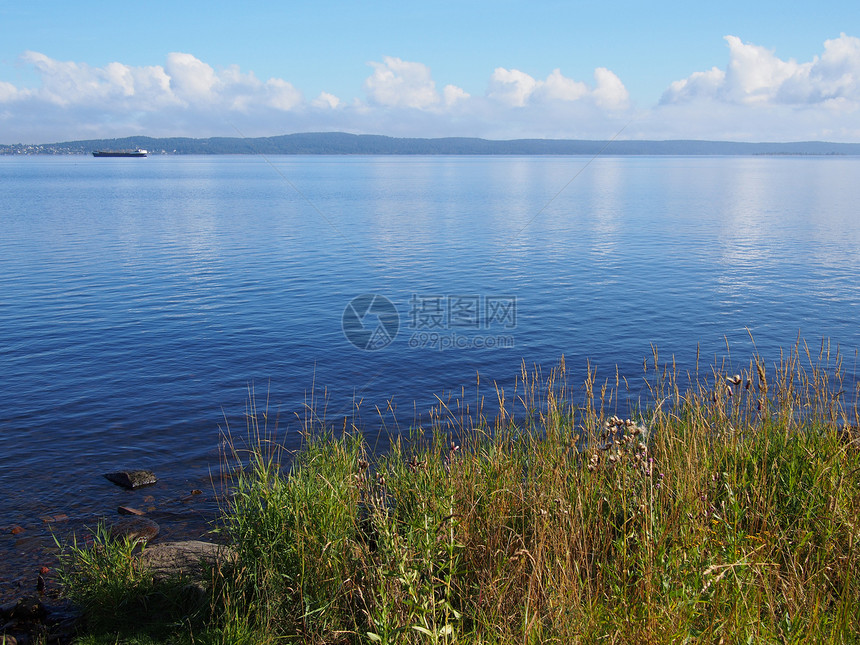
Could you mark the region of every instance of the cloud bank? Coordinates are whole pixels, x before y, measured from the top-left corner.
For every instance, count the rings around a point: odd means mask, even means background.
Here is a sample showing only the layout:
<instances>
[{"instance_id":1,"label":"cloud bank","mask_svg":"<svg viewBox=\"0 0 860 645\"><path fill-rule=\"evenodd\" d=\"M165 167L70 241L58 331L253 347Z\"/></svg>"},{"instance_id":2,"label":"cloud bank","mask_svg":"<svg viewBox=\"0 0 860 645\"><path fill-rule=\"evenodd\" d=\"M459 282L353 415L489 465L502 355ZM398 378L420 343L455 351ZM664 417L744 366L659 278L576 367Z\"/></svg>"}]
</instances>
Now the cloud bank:
<instances>
[{"instance_id":1,"label":"cloud bank","mask_svg":"<svg viewBox=\"0 0 860 645\"><path fill-rule=\"evenodd\" d=\"M648 118L654 128L666 129L665 123L675 121L677 127L694 129L710 138L740 138L756 140L780 140L823 139L837 141L860 141L860 39L842 34L837 38L825 41L823 54L801 64L793 59L783 60L767 49L730 35L725 37L730 53L726 67L697 72L672 83L663 94L658 106Z\"/></svg>"},{"instance_id":2,"label":"cloud bank","mask_svg":"<svg viewBox=\"0 0 860 645\"><path fill-rule=\"evenodd\" d=\"M656 106L636 106L621 78L611 70L599 66L588 80L570 78L555 68L542 80L517 69L497 68L490 73L485 88L465 89L452 84L438 86L428 65L391 56L368 63L369 73L363 84L363 97L340 97L325 91L310 99L284 78L261 79L235 65L217 69L189 53L170 52L161 65L135 67L115 61L103 67L53 59L39 52L23 52L19 63L34 70L39 80L37 87L20 87L0 79L0 143L41 143L64 140L146 134L152 136L261 136L303 131L338 130L406 136L477 136L491 138L545 137L602 139L612 137L623 128L625 138L685 138L762 141L816 139L860 142L860 39L843 34L824 43L823 52L811 61L782 60L769 49L727 35L728 61L671 83Z\"/></svg>"}]
</instances>

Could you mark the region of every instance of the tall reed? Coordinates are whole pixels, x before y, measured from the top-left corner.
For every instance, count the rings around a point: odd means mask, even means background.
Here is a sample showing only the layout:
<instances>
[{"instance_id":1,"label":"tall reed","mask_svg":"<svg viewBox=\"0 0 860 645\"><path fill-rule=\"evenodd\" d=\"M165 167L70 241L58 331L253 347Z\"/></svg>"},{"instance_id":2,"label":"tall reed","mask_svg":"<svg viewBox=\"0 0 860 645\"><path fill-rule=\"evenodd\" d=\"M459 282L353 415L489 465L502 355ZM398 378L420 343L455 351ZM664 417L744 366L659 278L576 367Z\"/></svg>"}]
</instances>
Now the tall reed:
<instances>
[{"instance_id":1,"label":"tall reed","mask_svg":"<svg viewBox=\"0 0 860 645\"><path fill-rule=\"evenodd\" d=\"M239 554L235 568L224 572L213 605L211 639L222 642L467 643L610 642L851 642L860 631L860 554L856 547L860 509L860 443L856 378L846 373L840 355L824 343L817 353L801 342L771 367L758 355L736 373L718 365L683 382L673 362L661 362L656 348L643 367L649 403L625 410L629 383L618 374L603 380L589 367L583 387L570 388L564 361L547 375L524 369L513 393L493 391L496 408L490 415L480 402L469 416L449 402L439 402L429 426L390 436L390 451L374 457L359 429L344 421L338 432L317 421L305 426L302 449L287 455L254 407L249 412L250 449L227 454L231 473L223 518L223 533Z\"/></svg>"}]
</instances>

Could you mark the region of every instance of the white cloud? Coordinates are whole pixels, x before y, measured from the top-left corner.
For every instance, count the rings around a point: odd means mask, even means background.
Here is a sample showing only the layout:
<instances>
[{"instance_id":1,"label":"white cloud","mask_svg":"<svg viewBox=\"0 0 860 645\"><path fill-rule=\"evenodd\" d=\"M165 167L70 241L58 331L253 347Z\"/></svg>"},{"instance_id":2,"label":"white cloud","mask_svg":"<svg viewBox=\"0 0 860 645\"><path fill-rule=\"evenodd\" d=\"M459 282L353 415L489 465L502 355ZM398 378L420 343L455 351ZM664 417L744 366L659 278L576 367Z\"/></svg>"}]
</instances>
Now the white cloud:
<instances>
[{"instance_id":1,"label":"white cloud","mask_svg":"<svg viewBox=\"0 0 860 645\"><path fill-rule=\"evenodd\" d=\"M456 86L448 84L443 88L443 99L446 106L452 106L460 101L470 98L470 95L462 89Z\"/></svg>"},{"instance_id":2,"label":"white cloud","mask_svg":"<svg viewBox=\"0 0 860 645\"><path fill-rule=\"evenodd\" d=\"M622 110L629 106L629 94L618 76L606 68L601 67L594 70L594 74L596 86L592 94L596 104L601 107L612 110Z\"/></svg>"},{"instance_id":3,"label":"white cloud","mask_svg":"<svg viewBox=\"0 0 860 645\"><path fill-rule=\"evenodd\" d=\"M525 106L533 92L538 88L538 82L533 77L516 69L510 70L500 67L495 69L491 77L487 95L492 98L510 106L519 107Z\"/></svg>"},{"instance_id":4,"label":"white cloud","mask_svg":"<svg viewBox=\"0 0 860 645\"><path fill-rule=\"evenodd\" d=\"M173 93L179 98L190 103L211 101L214 97L214 93L219 81L213 68L190 54L174 52L168 55L164 69L170 80L170 87ZM226 76L234 76L235 72L228 70Z\"/></svg>"},{"instance_id":5,"label":"white cloud","mask_svg":"<svg viewBox=\"0 0 860 645\"><path fill-rule=\"evenodd\" d=\"M71 108L78 106L97 106L105 113L184 106L199 109L224 109L231 111L247 112L269 108L282 111L292 110L302 102L301 93L285 80L273 78L264 83L251 72L243 73L237 65L230 66L219 73L209 65L190 54L173 52L168 54L165 66L134 67L115 62L99 68L77 63L56 61L40 53L26 51L21 60L33 65L40 75L42 83L40 88L30 93L40 100Z\"/></svg>"},{"instance_id":6,"label":"white cloud","mask_svg":"<svg viewBox=\"0 0 860 645\"><path fill-rule=\"evenodd\" d=\"M268 80L263 91L264 95L263 103L267 106L282 111L289 111L299 106L303 100L301 92L288 82L281 79L273 79Z\"/></svg>"},{"instance_id":7,"label":"white cloud","mask_svg":"<svg viewBox=\"0 0 860 645\"><path fill-rule=\"evenodd\" d=\"M807 73L806 66L798 65L794 60L784 61L778 58L770 51L762 47L750 44L745 44L736 36L726 36L730 51L730 59L725 78L725 89L728 98L743 103L756 103L772 101L780 86L789 79Z\"/></svg>"},{"instance_id":8,"label":"white cloud","mask_svg":"<svg viewBox=\"0 0 860 645\"><path fill-rule=\"evenodd\" d=\"M368 63L374 68L374 73L364 82L364 88L371 102L382 106L405 107L424 109L437 105L440 101L429 67L421 63L405 61L395 57L385 57L383 63L373 62Z\"/></svg>"},{"instance_id":9,"label":"white cloud","mask_svg":"<svg viewBox=\"0 0 860 645\"><path fill-rule=\"evenodd\" d=\"M546 99L553 100L574 101L582 98L587 95L589 88L585 83L576 81L563 76L560 69L556 68L547 78L543 85L542 89Z\"/></svg>"},{"instance_id":10,"label":"white cloud","mask_svg":"<svg viewBox=\"0 0 860 645\"><path fill-rule=\"evenodd\" d=\"M695 138L749 140L860 140L860 39L843 35L825 42L822 53L807 63L778 57L772 50L727 35L728 58L723 66L695 72L667 87L659 105L649 110L633 110L628 90L618 75L603 66L595 69L592 81L568 78L556 67L542 80L515 68L498 67L490 72L486 91L474 95L453 84L436 83L427 64L390 57L369 64L372 70L364 82L364 96L342 98L326 91L307 101L300 90L283 78L262 79L236 65L218 69L188 53L168 53L163 65L133 66L116 61L99 68L80 62L58 61L38 52L25 52L20 60L34 70L40 82L31 88L0 80L0 142L44 142L138 134L157 136L233 136L237 130L250 137L292 132L337 130L398 136L474 136L490 138L610 138L623 129L625 138Z\"/></svg>"},{"instance_id":11,"label":"white cloud","mask_svg":"<svg viewBox=\"0 0 860 645\"><path fill-rule=\"evenodd\" d=\"M343 102L336 96L323 90L317 98L312 101L312 106L319 108L336 109L342 106Z\"/></svg>"},{"instance_id":12,"label":"white cloud","mask_svg":"<svg viewBox=\"0 0 860 645\"><path fill-rule=\"evenodd\" d=\"M823 53L806 62L780 58L772 51L730 35L725 37L729 52L728 61L724 69L714 67L707 71L695 72L686 78L673 82L665 91L658 106L638 124L648 136L659 137L770 141L807 140L858 141L860 135L860 39L843 34L825 42Z\"/></svg>"},{"instance_id":13,"label":"white cloud","mask_svg":"<svg viewBox=\"0 0 860 645\"><path fill-rule=\"evenodd\" d=\"M0 104L5 103L9 103L21 99L27 92L20 90L11 83L0 81Z\"/></svg>"},{"instance_id":14,"label":"white cloud","mask_svg":"<svg viewBox=\"0 0 860 645\"><path fill-rule=\"evenodd\" d=\"M131 67L118 63L112 63L102 68L71 62L57 61L37 52L28 51L21 56L21 60L32 65L41 76L42 86L29 94L41 100L61 106L78 105L110 105L117 102L125 108L127 99L141 93L148 102L158 105L170 97L169 80L162 67Z\"/></svg>"},{"instance_id":15,"label":"white cloud","mask_svg":"<svg viewBox=\"0 0 860 645\"><path fill-rule=\"evenodd\" d=\"M0 82L0 106L4 106L4 126L18 122L36 128L35 114L45 114L44 130L66 118L68 133L52 140L84 136L118 136L140 132L156 135L165 134L199 136L222 133L233 128L240 117L247 117L244 130L260 122L270 128L276 117L304 107L304 100L300 91L283 79L271 78L265 82L233 65L219 71L189 53L174 52L167 55L165 65L137 67L114 62L99 68L76 62L58 61L38 52L24 52L21 61L32 66L40 77L40 86L33 89L20 89L8 83ZM19 106L17 111L10 111L13 103ZM209 127L216 128L215 132L202 130Z\"/></svg>"},{"instance_id":16,"label":"white cloud","mask_svg":"<svg viewBox=\"0 0 860 645\"><path fill-rule=\"evenodd\" d=\"M739 38L730 35L725 37L729 50L729 59L725 72L715 67L706 72L696 72L685 79L672 83L661 99L661 104L680 104L701 100L752 106L792 105L801 106L826 105L833 109L855 109L860 101L860 39L841 34L839 38L825 41L825 53L809 62L799 63L792 59L782 60L771 51L761 46L742 42Z\"/></svg>"},{"instance_id":17,"label":"white cloud","mask_svg":"<svg viewBox=\"0 0 860 645\"><path fill-rule=\"evenodd\" d=\"M686 79L673 82L664 94L661 103L680 103L702 97L715 97L725 82L725 72L713 66L711 70L704 72L696 72Z\"/></svg>"},{"instance_id":18,"label":"white cloud","mask_svg":"<svg viewBox=\"0 0 860 645\"><path fill-rule=\"evenodd\" d=\"M597 68L594 73L595 83L594 89L585 84L566 77L557 68L543 81L537 80L528 74L516 69L509 70L501 67L495 70L491 77L487 95L491 98L505 104L516 107L553 102L573 102L583 100L590 101L599 107L611 110L623 110L629 106L629 94L620 79L612 72L605 68Z\"/></svg>"}]
</instances>

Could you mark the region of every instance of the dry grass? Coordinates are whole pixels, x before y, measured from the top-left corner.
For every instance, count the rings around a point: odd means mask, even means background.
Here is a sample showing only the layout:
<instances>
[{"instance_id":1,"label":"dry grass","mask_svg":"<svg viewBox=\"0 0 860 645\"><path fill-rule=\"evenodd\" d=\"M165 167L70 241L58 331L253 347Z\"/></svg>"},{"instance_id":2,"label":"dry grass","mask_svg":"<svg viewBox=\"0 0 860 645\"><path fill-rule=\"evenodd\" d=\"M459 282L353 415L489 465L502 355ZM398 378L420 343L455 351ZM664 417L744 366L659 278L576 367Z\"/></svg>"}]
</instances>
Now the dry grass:
<instances>
[{"instance_id":1,"label":"dry grass","mask_svg":"<svg viewBox=\"0 0 860 645\"><path fill-rule=\"evenodd\" d=\"M800 344L769 370L757 356L736 375L716 368L682 386L673 365L660 363L657 353L644 366L652 404L625 419L615 418L626 383L620 377L600 384L591 372L583 388L567 389L564 362L545 378L525 371L509 401L499 390L497 411L490 419L479 409L471 419L440 404L431 426L392 440L392 450L373 459L358 429L307 428L303 449L286 460L281 448L267 438L261 415L249 412L250 452L232 451L228 460L242 462L229 486L223 530L239 552L239 566L223 575L205 641L222 642L540 643L547 642L853 642L860 630L860 556L856 547L860 509L860 448L846 429L858 424L856 390L846 392L841 358L824 345L816 355Z\"/></svg>"}]
</instances>

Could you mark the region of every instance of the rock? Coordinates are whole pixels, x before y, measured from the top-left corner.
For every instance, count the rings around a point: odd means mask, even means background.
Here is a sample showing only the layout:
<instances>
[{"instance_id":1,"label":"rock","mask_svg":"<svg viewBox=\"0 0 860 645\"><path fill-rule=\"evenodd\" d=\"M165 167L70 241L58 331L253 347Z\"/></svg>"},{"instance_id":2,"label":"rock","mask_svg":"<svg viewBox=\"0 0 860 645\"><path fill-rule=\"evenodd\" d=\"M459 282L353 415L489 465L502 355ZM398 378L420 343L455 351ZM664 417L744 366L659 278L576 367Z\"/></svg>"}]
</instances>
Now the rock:
<instances>
[{"instance_id":1,"label":"rock","mask_svg":"<svg viewBox=\"0 0 860 645\"><path fill-rule=\"evenodd\" d=\"M0 619L6 619L10 618L13 611L17 603L16 602L13 602L0 606Z\"/></svg>"},{"instance_id":2,"label":"rock","mask_svg":"<svg viewBox=\"0 0 860 645\"><path fill-rule=\"evenodd\" d=\"M47 611L37 596L26 596L19 599L11 612L10 617L16 620L41 620L47 615Z\"/></svg>"},{"instance_id":3,"label":"rock","mask_svg":"<svg viewBox=\"0 0 860 645\"><path fill-rule=\"evenodd\" d=\"M145 515L144 511L130 507L124 506L119 506L117 510L119 514L124 515L128 515L141 516Z\"/></svg>"},{"instance_id":4,"label":"rock","mask_svg":"<svg viewBox=\"0 0 860 645\"><path fill-rule=\"evenodd\" d=\"M42 518L42 522L49 523L64 522L69 520L69 516L65 514L58 514L53 516L47 516Z\"/></svg>"},{"instance_id":5,"label":"rock","mask_svg":"<svg viewBox=\"0 0 860 645\"><path fill-rule=\"evenodd\" d=\"M10 634L0 634L0 645L18 645L18 641L15 637Z\"/></svg>"},{"instance_id":6,"label":"rock","mask_svg":"<svg viewBox=\"0 0 860 645\"><path fill-rule=\"evenodd\" d=\"M154 539L158 535L160 528L157 523L149 519L141 517L128 517L117 521L110 526L110 535L115 539L121 539L125 537L134 542L148 542Z\"/></svg>"},{"instance_id":7,"label":"rock","mask_svg":"<svg viewBox=\"0 0 860 645\"><path fill-rule=\"evenodd\" d=\"M81 610L73 605L68 601L60 601L56 604L52 604L46 607L48 614L48 618L45 622L48 632L47 643L53 643L64 644L73 642L76 631L82 617Z\"/></svg>"},{"instance_id":8,"label":"rock","mask_svg":"<svg viewBox=\"0 0 860 645\"><path fill-rule=\"evenodd\" d=\"M157 478L151 471L145 470L128 470L126 471L119 471L105 474L104 477L113 483L129 489L133 489L157 483Z\"/></svg>"},{"instance_id":9,"label":"rock","mask_svg":"<svg viewBox=\"0 0 860 645\"><path fill-rule=\"evenodd\" d=\"M147 547L138 556L141 564L146 567L153 573L154 579L159 580L182 576L186 577L198 584L206 583L204 577L208 568L216 568L226 563L235 562L236 554L230 547L202 541L193 540L178 542L166 543Z\"/></svg>"}]
</instances>

